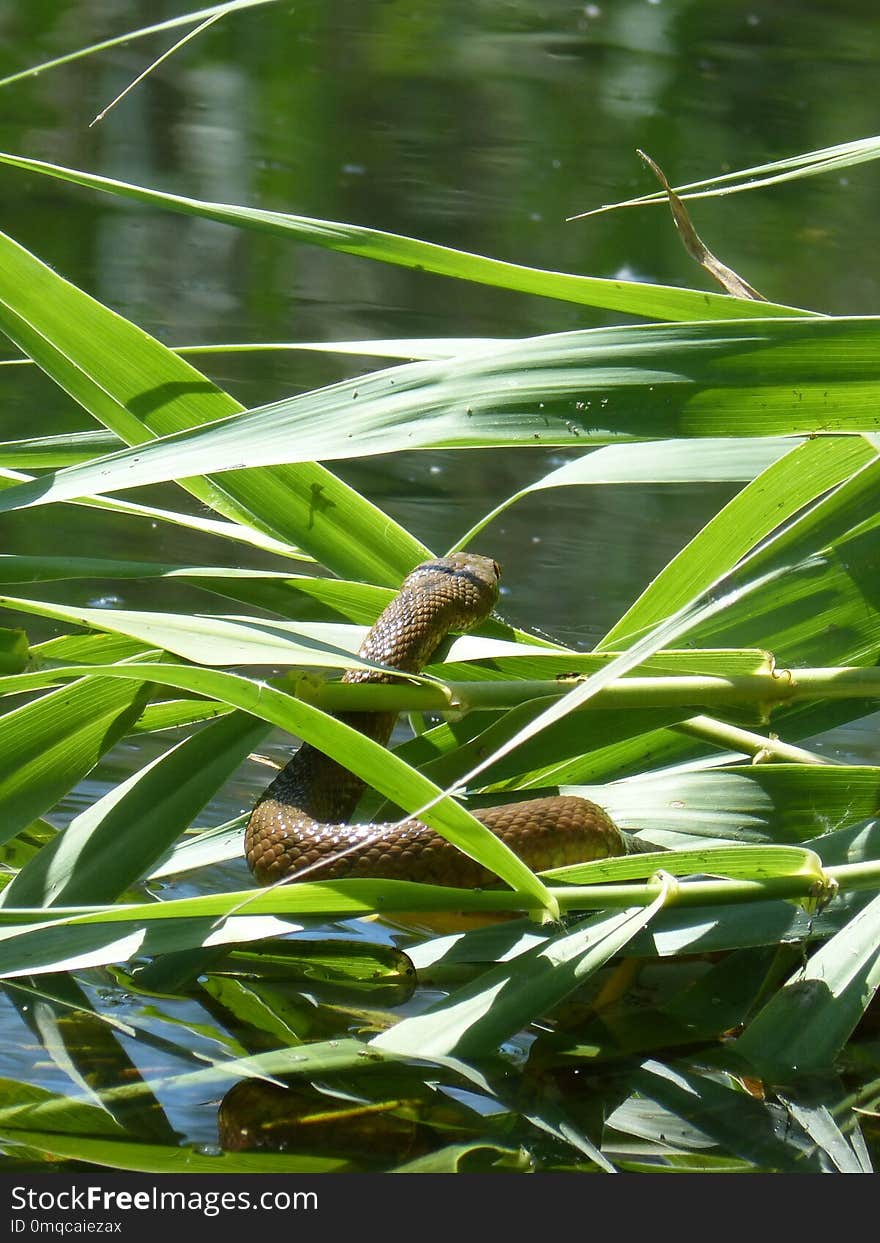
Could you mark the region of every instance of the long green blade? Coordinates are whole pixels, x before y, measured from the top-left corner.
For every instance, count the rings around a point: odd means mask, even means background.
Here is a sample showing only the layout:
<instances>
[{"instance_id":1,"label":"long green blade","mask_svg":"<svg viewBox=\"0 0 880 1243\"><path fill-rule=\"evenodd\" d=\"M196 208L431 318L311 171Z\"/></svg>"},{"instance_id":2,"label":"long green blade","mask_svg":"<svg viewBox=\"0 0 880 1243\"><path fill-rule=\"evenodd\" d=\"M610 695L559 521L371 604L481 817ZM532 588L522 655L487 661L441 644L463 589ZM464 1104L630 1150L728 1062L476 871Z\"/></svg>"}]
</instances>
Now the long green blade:
<instances>
[{"instance_id":1,"label":"long green blade","mask_svg":"<svg viewBox=\"0 0 880 1243\"><path fill-rule=\"evenodd\" d=\"M736 1048L769 1077L780 1078L828 1071L871 1001L880 983L880 898L876 898L813 955L806 967L794 975L772 998L737 1041Z\"/></svg>"},{"instance_id":2,"label":"long green blade","mask_svg":"<svg viewBox=\"0 0 880 1243\"><path fill-rule=\"evenodd\" d=\"M875 362L880 345L880 319L780 320L603 329L538 337L445 361L408 364L284 400L200 430L169 434L155 444L121 451L9 490L0 497L0 508L41 504L103 489L140 486L186 475L200 468L209 472L237 470L244 457L255 465L364 456L415 448L550 445L582 446L587 441L675 439L680 437L773 436L803 433L876 432L880 426L875 404L880 394ZM314 534L299 530L301 545L314 551ZM790 382L793 367L802 379L795 390Z\"/></svg>"},{"instance_id":3,"label":"long green blade","mask_svg":"<svg viewBox=\"0 0 880 1243\"><path fill-rule=\"evenodd\" d=\"M79 905L113 901L148 870L263 737L267 727L247 715L237 713L219 720L186 739L110 791L79 815L20 871L1 896L6 906Z\"/></svg>"},{"instance_id":4,"label":"long green blade","mask_svg":"<svg viewBox=\"0 0 880 1243\"><path fill-rule=\"evenodd\" d=\"M342 223L220 203L213 203L159 191L33 159L0 152L1 163L162 208L277 235L376 260L512 290L664 320L698 320L712 314L719 319L754 318L768 315L801 316L808 313L799 309L692 290L581 276L525 267L394 234Z\"/></svg>"},{"instance_id":5,"label":"long green blade","mask_svg":"<svg viewBox=\"0 0 880 1243\"><path fill-rule=\"evenodd\" d=\"M99 758L124 735L142 710L148 696L148 675L144 672L141 685L121 683L110 679L85 678L6 713L0 720L0 840L8 840L50 808L96 765Z\"/></svg>"},{"instance_id":6,"label":"long green blade","mask_svg":"<svg viewBox=\"0 0 880 1243\"><path fill-rule=\"evenodd\" d=\"M15 242L0 233L0 328L93 416L130 444L142 446L151 439L223 419L242 410L240 405L197 370L140 329L73 286ZM423 545L327 470L311 461L266 472L241 468L221 484L204 479L199 465L183 483L190 492L228 518L305 549L340 574L394 586L427 552ZM251 461L245 452L235 466Z\"/></svg>"}]
</instances>

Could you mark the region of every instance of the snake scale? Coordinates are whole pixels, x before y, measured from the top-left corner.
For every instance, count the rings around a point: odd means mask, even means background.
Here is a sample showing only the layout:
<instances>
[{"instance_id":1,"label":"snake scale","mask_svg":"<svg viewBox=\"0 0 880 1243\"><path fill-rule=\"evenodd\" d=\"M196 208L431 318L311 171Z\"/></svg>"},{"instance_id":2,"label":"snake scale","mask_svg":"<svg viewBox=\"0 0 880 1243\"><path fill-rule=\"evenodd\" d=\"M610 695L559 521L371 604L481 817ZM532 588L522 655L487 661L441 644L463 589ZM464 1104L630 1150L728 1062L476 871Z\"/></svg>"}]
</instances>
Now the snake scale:
<instances>
[{"instance_id":1,"label":"snake scale","mask_svg":"<svg viewBox=\"0 0 880 1243\"><path fill-rule=\"evenodd\" d=\"M251 813L245 835L245 857L258 883L300 879L319 880L360 877L412 880L463 887L498 884L496 877L419 820L377 824L347 824L364 788L364 782L338 762L304 742L264 792ZM419 673L448 633L466 631L488 617L497 599L500 571L494 560L468 552L425 561L408 575L397 594L368 633L358 653L363 658L403 672ZM644 845L619 830L598 805L576 796L556 796L478 810L477 817L535 871L645 849ZM396 719L393 713L363 712L339 714L339 718L380 744L387 745ZM394 675L371 669L351 669L344 675L343 682L392 682Z\"/></svg>"}]
</instances>

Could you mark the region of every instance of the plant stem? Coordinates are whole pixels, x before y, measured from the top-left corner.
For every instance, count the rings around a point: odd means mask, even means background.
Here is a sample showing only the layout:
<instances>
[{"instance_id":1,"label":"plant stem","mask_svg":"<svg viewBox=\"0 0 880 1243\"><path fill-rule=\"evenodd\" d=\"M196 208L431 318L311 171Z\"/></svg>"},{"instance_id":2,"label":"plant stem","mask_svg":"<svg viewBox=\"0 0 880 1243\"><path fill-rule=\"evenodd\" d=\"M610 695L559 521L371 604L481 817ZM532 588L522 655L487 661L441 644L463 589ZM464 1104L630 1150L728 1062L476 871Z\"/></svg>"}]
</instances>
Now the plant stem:
<instances>
[{"instance_id":1,"label":"plant stem","mask_svg":"<svg viewBox=\"0 0 880 1243\"><path fill-rule=\"evenodd\" d=\"M770 737L746 730L701 714L671 727L681 732L730 750L751 755L756 763L766 760L817 765L827 765L832 762L828 758Z\"/></svg>"},{"instance_id":2,"label":"plant stem","mask_svg":"<svg viewBox=\"0 0 880 1243\"><path fill-rule=\"evenodd\" d=\"M707 676L627 677L614 681L591 698L585 708L709 707L713 708L753 706L764 719L775 706L808 699L880 698L880 668L839 668L831 667L754 673L729 677ZM439 711L504 710L530 700L561 697L584 679L567 677L551 680L424 681L417 683L344 683L339 681L317 682L312 675L295 686L298 697L327 711ZM290 689L290 681L278 681L280 689Z\"/></svg>"},{"instance_id":3,"label":"plant stem","mask_svg":"<svg viewBox=\"0 0 880 1243\"><path fill-rule=\"evenodd\" d=\"M495 912L534 911L535 896L522 890L491 889L461 890L411 882L351 879L337 882L305 882L280 888L211 895L155 903L71 908L0 908L0 928L12 926L24 933L28 926L63 922L73 926L96 923L158 922L179 917L224 919L230 915L230 907L249 916L279 914L287 918L311 915L390 913L400 910L417 911ZM682 879L670 894L667 905L684 907L816 897L816 873L801 872L756 879ZM653 877L636 883L555 886L547 888L563 910L613 909L649 905L660 893L661 881ZM880 860L826 867L821 874L844 891L880 888ZM657 855L658 868L665 856Z\"/></svg>"}]
</instances>

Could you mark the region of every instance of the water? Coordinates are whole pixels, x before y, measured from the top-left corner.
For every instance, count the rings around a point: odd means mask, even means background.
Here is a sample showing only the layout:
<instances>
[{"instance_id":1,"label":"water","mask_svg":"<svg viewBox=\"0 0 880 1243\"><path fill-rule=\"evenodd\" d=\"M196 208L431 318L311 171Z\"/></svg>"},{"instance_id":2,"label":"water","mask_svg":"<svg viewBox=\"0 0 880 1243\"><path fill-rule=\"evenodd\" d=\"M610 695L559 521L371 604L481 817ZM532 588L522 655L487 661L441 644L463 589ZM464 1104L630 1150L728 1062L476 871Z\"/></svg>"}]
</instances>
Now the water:
<instances>
[{"instance_id":1,"label":"water","mask_svg":"<svg viewBox=\"0 0 880 1243\"><path fill-rule=\"evenodd\" d=\"M702 288L706 280L685 255L664 209L626 211L571 224L565 216L655 188L634 150L644 148L676 184L866 135L875 130L876 14L872 0L852 0L842 15L818 0L775 0L723 7L679 0L399 3L373 0L318 0L230 17L187 46L91 129L90 119L181 32L131 44L4 88L0 127L1 148L188 195L358 223L538 267ZM60 272L168 344L534 334L621 321L601 311L455 282L132 205L5 168L3 175L4 229ZM729 497L729 486L568 488L527 498L488 528L478 545L505 565L504 615L576 646L590 647L670 558ZM880 168L864 165L837 174L694 206L695 226L721 257L771 299L836 313L873 314L880 303L880 272L866 260L864 238L876 215ZM341 474L432 547L442 552L493 505L566 459L558 450L406 453L338 465ZM82 554L214 564L229 563L230 547L193 532L68 507L3 518L3 551ZM0 5L0 73L11 73L96 39L175 15L181 5L153 0L5 0ZM363 359L297 353L214 357L198 364L250 407L366 370ZM88 419L41 374L11 367L1 376L0 440L88 428ZM46 597L81 603L109 600L136 608L217 608L216 599L169 582L52 584ZM154 753L154 740L117 749L51 816L60 825ZM66 1080L55 1061L32 1068L23 1025L6 1000L3 1073L58 1089ZM240 811L266 781L254 764L207 807L201 823L219 823ZM194 1100L173 1117L187 1141L211 1143L213 1113ZM161 1030L187 1023L206 1042L217 1036L203 1012L166 1009L155 1020ZM839 734L840 754L873 759L873 733L857 723ZM153 488L136 499L180 508L195 503L168 488ZM240 886L244 870L229 864L211 883ZM176 1064L167 1047L157 1058L161 1074ZM34 638L54 634L53 625L34 620ZM254 552L250 565L275 564Z\"/></svg>"}]
</instances>

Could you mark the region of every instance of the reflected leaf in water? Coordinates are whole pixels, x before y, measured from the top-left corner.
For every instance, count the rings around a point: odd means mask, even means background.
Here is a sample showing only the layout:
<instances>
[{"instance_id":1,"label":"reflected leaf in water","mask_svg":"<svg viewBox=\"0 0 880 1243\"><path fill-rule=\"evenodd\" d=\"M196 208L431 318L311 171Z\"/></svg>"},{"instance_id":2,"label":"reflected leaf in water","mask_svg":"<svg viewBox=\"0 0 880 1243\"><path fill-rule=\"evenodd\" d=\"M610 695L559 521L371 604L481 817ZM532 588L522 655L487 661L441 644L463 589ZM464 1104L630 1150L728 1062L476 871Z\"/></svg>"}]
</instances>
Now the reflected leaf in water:
<instances>
[{"instance_id":1,"label":"reflected leaf in water","mask_svg":"<svg viewBox=\"0 0 880 1243\"><path fill-rule=\"evenodd\" d=\"M401 1116L407 1103L396 1100L371 1103L334 1100L307 1085L285 1087L256 1080L243 1080L224 1096L218 1115L218 1126L221 1145L225 1151L263 1150L272 1152L307 1151L347 1156L366 1166L398 1162L430 1150L431 1134L411 1117Z\"/></svg>"},{"instance_id":2,"label":"reflected leaf in water","mask_svg":"<svg viewBox=\"0 0 880 1243\"><path fill-rule=\"evenodd\" d=\"M177 1138L157 1099L148 1092L135 1099L123 1097L110 1101L104 1093L123 1084L141 1081L141 1073L119 1041L120 1032L134 1036L134 1031L122 1022L116 1022L95 1011L87 995L73 978L58 974L43 977L33 984L26 981L5 984L8 994L37 1041L37 1058L48 1056L95 1107L100 1117L135 1135L168 1142ZM65 1118L63 1130L79 1125L77 1110L92 1109L79 1101L72 1101L73 1121Z\"/></svg>"}]
</instances>

